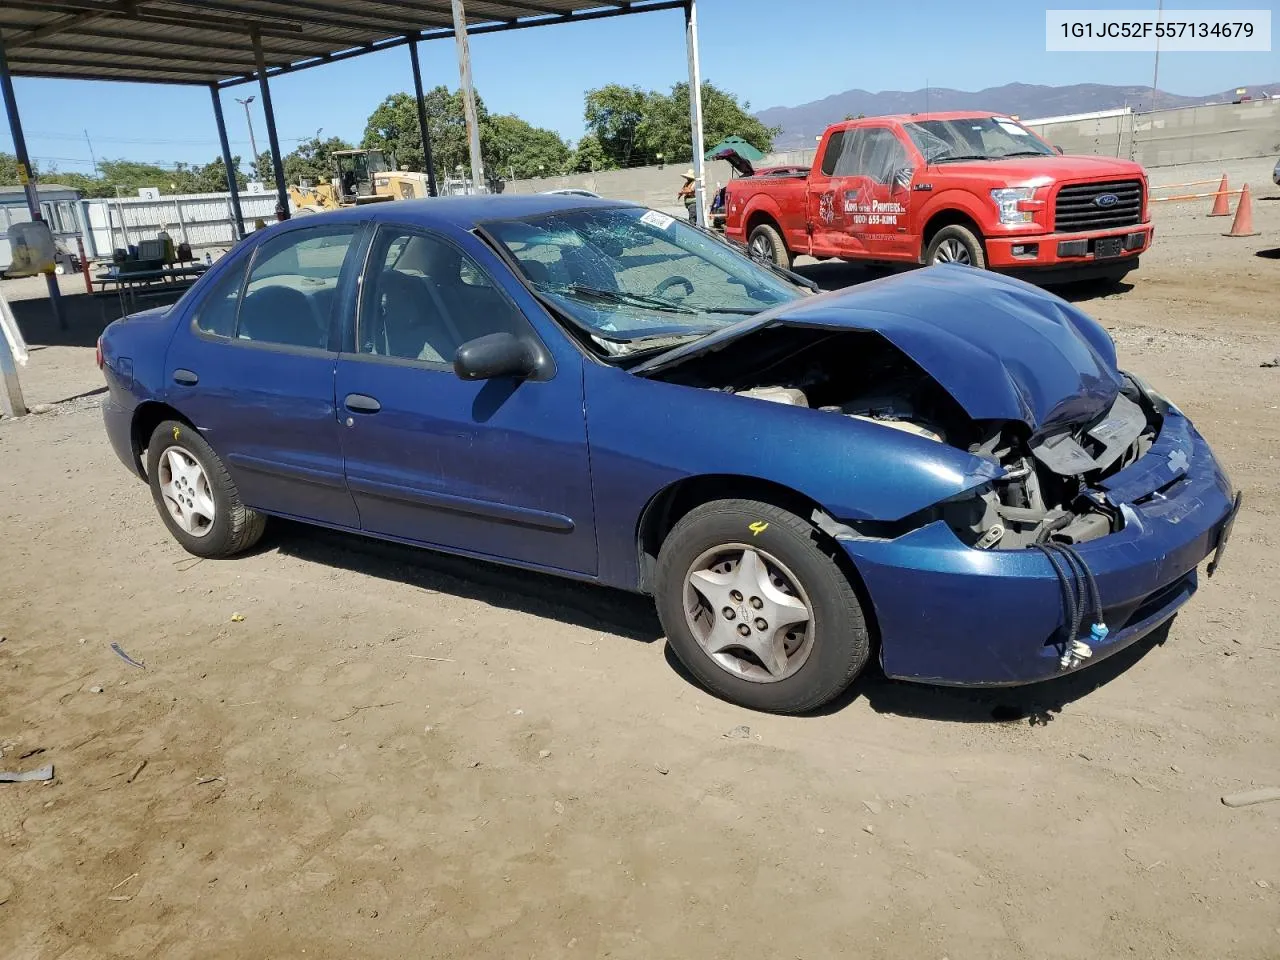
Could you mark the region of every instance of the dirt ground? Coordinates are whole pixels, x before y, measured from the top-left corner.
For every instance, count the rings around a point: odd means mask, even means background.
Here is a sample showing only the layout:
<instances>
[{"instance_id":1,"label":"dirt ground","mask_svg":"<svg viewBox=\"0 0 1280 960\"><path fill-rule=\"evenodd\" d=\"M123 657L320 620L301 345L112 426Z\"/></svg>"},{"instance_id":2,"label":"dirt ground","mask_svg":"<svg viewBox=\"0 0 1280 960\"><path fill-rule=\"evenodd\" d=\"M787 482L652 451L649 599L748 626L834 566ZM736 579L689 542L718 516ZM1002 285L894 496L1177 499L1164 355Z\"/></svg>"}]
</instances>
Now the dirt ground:
<instances>
[{"instance_id":1,"label":"dirt ground","mask_svg":"<svg viewBox=\"0 0 1280 960\"><path fill-rule=\"evenodd\" d=\"M1256 239L1227 239L1198 206L1160 210L1156 246L1122 290L1072 293L1114 333L1124 363L1172 395L1212 442L1247 498L1223 569L1160 636L1069 681L995 694L914 687L867 676L835 708L804 719L756 715L710 698L675 669L651 607L640 598L275 522L261 550L231 562L196 562L166 535L144 486L125 474L102 435L92 343L102 324L84 304L70 333L51 333L36 302L17 303L34 350L22 376L29 403L53 407L0 427L0 770L56 765L52 783L0 784L0 956L14 960L122 958L400 957L657 958L1280 958L1280 803L1228 809L1222 794L1279 783L1280 370L1259 366L1280 356L1280 258L1280 199L1257 161ZM862 279L856 268L806 267L831 285ZM132 667L110 649L114 641L146 668ZM3 289L16 298L33 286L14 281Z\"/></svg>"}]
</instances>

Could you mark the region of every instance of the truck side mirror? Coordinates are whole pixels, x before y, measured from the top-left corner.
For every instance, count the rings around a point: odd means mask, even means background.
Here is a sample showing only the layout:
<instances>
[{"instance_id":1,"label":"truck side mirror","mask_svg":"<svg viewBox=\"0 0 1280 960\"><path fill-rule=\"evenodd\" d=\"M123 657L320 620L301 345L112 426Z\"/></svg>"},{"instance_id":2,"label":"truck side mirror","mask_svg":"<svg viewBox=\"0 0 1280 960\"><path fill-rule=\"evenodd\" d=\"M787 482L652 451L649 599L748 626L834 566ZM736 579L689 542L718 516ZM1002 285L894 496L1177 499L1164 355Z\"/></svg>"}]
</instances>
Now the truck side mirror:
<instances>
[{"instance_id":1,"label":"truck side mirror","mask_svg":"<svg viewBox=\"0 0 1280 960\"><path fill-rule=\"evenodd\" d=\"M903 167L897 169L894 173L893 178L893 182L895 189L909 189L914 173L913 167Z\"/></svg>"},{"instance_id":2,"label":"truck side mirror","mask_svg":"<svg viewBox=\"0 0 1280 960\"><path fill-rule=\"evenodd\" d=\"M1056 154L1060 155L1064 154L1063 148L1057 145L1053 145L1053 148Z\"/></svg>"}]
</instances>

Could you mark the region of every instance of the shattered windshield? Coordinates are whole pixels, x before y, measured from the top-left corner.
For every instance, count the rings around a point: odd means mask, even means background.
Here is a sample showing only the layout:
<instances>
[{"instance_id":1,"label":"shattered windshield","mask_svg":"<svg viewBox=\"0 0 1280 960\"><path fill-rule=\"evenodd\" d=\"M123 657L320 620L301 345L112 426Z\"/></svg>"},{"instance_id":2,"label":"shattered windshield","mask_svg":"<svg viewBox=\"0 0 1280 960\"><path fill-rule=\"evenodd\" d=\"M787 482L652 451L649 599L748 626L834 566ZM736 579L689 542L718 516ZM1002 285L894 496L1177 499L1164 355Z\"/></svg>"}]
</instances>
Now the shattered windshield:
<instances>
[{"instance_id":1,"label":"shattered windshield","mask_svg":"<svg viewBox=\"0 0 1280 960\"><path fill-rule=\"evenodd\" d=\"M483 229L513 256L530 285L588 331L607 352L618 355L649 347L699 336L804 295L802 290L727 246L666 214L637 207L590 207L485 224Z\"/></svg>"},{"instance_id":2,"label":"shattered windshield","mask_svg":"<svg viewBox=\"0 0 1280 960\"><path fill-rule=\"evenodd\" d=\"M1052 148L1028 129L1011 119L1001 117L979 118L952 120L924 120L904 124L907 133L929 164L968 160L991 160L1009 157L1044 156L1056 155Z\"/></svg>"}]
</instances>

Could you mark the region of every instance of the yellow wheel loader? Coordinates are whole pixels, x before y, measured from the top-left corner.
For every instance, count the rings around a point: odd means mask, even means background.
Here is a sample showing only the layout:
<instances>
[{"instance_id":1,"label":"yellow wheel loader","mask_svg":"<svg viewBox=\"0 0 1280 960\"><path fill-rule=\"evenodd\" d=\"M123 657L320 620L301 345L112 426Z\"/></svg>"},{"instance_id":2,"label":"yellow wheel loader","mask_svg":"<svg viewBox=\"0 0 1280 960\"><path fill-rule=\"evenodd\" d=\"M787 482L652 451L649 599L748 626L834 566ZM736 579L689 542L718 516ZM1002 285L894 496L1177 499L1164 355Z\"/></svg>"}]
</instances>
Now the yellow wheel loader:
<instances>
[{"instance_id":1,"label":"yellow wheel loader","mask_svg":"<svg viewBox=\"0 0 1280 960\"><path fill-rule=\"evenodd\" d=\"M381 150L338 151L333 154L334 176L329 183L322 183L315 186L289 186L290 198L297 212L319 212L369 203L403 199L415 199L429 197L427 176L423 173L393 170Z\"/></svg>"}]
</instances>

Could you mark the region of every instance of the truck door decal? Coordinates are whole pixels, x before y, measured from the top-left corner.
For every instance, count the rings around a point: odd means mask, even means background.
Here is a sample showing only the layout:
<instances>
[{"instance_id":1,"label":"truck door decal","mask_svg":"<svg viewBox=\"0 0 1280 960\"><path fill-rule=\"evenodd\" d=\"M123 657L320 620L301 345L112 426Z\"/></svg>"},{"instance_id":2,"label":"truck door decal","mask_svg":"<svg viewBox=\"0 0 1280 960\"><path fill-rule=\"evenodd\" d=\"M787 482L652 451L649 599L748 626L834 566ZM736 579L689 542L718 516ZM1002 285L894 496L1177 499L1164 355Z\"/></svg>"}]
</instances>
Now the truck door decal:
<instances>
[{"instance_id":1,"label":"truck door decal","mask_svg":"<svg viewBox=\"0 0 1280 960\"><path fill-rule=\"evenodd\" d=\"M821 219L827 226L831 226L834 222L835 218L835 195L834 191L827 191L822 194L819 199L819 214Z\"/></svg>"},{"instance_id":2,"label":"truck door decal","mask_svg":"<svg viewBox=\"0 0 1280 960\"><path fill-rule=\"evenodd\" d=\"M897 227L900 218L907 213L907 205L895 200L882 200L875 197L876 185L870 179L863 179L856 189L844 192L843 205L844 212L849 215L850 231L861 235L865 242L897 241L896 232L883 232L882 227Z\"/></svg>"}]
</instances>

